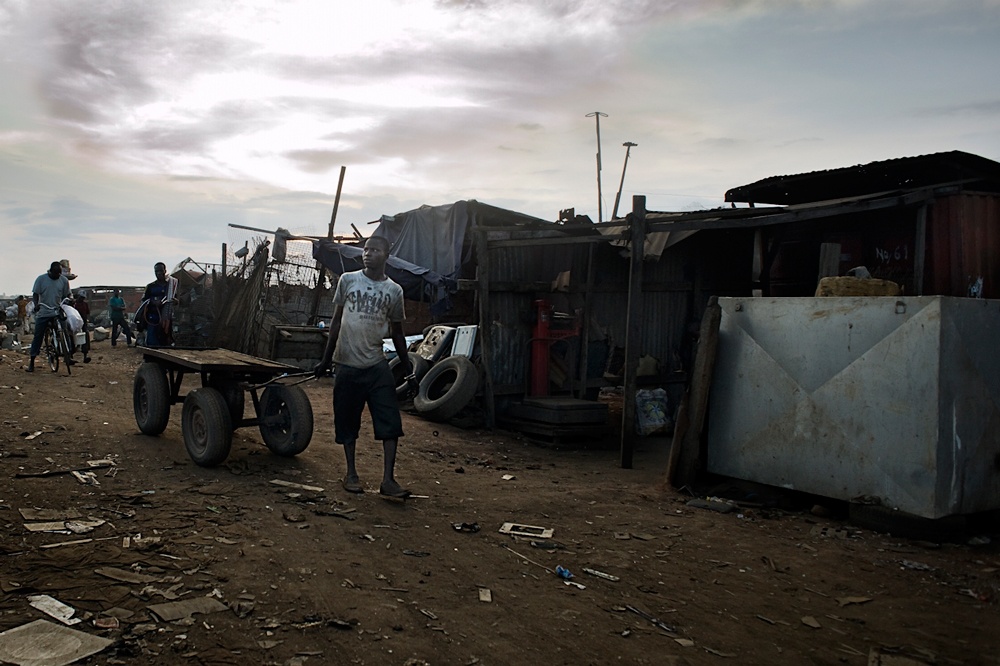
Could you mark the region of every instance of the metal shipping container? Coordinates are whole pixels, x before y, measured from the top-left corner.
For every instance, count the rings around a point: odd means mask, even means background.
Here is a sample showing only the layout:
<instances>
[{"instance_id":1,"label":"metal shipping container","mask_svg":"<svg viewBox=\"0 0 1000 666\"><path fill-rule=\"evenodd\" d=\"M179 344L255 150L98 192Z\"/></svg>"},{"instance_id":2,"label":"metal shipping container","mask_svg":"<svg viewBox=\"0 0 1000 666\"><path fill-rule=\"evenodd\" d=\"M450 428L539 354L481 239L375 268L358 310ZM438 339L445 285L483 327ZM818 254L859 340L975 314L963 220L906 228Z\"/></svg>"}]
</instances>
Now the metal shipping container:
<instances>
[{"instance_id":1,"label":"metal shipping container","mask_svg":"<svg viewBox=\"0 0 1000 666\"><path fill-rule=\"evenodd\" d=\"M1000 509L1000 301L936 296L917 297L785 298L719 298L722 311L718 351L710 398L707 463L709 472L839 499L878 498L883 505L928 518Z\"/></svg>"}]
</instances>

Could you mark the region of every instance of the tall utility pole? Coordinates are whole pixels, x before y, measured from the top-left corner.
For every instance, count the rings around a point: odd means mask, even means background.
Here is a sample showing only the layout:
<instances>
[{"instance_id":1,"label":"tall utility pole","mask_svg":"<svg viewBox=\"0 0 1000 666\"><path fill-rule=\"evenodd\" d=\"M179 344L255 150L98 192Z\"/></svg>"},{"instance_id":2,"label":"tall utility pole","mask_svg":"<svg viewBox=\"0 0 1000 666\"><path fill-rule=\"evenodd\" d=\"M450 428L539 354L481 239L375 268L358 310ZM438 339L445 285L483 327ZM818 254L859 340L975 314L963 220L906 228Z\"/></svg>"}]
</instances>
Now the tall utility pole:
<instances>
[{"instance_id":1,"label":"tall utility pole","mask_svg":"<svg viewBox=\"0 0 1000 666\"><path fill-rule=\"evenodd\" d=\"M629 156L630 148L638 145L633 142L626 142L622 145L627 148L626 152L620 184L616 197L611 220L617 219L617 213L622 192L626 169Z\"/></svg>"},{"instance_id":2,"label":"tall utility pole","mask_svg":"<svg viewBox=\"0 0 1000 666\"><path fill-rule=\"evenodd\" d=\"M597 168L598 198L598 211L599 223L603 221L602 216L602 206L601 175L602 166L601 157L601 147L599 121L600 117L608 117L608 115L598 111L586 114L586 117L595 117L597 138L597 156L596 154Z\"/></svg>"}]
</instances>

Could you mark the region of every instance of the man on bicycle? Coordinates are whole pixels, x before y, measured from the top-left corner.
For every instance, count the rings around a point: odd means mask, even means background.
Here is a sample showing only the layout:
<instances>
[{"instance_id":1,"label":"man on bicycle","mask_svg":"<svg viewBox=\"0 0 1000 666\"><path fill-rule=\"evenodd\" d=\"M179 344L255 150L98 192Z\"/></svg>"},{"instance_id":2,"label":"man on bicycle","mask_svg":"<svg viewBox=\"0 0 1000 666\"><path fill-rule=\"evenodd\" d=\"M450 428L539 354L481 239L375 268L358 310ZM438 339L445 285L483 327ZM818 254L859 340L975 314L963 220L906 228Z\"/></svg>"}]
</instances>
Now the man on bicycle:
<instances>
[{"instance_id":1,"label":"man on bicycle","mask_svg":"<svg viewBox=\"0 0 1000 666\"><path fill-rule=\"evenodd\" d=\"M70 296L71 292L68 279L62 274L62 265L56 260L50 266L48 272L39 276L34 283L32 296L35 307L35 327L33 339L30 348L30 359L26 372L33 372L35 359L39 352L47 329L52 319L57 319L62 315L61 304L62 300Z\"/></svg>"}]
</instances>

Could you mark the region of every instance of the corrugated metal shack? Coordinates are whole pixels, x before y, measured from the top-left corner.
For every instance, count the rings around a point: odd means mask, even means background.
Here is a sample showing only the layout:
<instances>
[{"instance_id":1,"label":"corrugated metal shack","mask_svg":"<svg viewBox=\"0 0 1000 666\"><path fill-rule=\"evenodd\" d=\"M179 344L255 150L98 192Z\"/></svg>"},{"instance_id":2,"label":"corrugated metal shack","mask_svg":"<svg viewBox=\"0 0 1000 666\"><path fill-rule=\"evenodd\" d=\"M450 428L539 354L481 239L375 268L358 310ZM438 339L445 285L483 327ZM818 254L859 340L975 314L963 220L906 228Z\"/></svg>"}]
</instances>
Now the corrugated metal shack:
<instances>
[{"instance_id":1,"label":"corrugated metal shack","mask_svg":"<svg viewBox=\"0 0 1000 666\"><path fill-rule=\"evenodd\" d=\"M623 383L625 387L624 423L634 418L637 359L648 354L660 362L657 374L643 381L662 384L687 380L697 328L709 296L813 296L818 279L864 264L873 276L897 281L906 295L1000 296L1000 164L978 156L955 151L832 170L769 178L727 191L726 200L751 206L680 214L645 212L644 197L635 197L632 214L605 224L582 224L570 219L554 224L474 228L478 281L462 285L476 290L487 378L487 409L502 412L510 401L526 394L535 300L550 299L557 311L577 316L581 335L563 347L567 381L558 390L581 397L605 381L606 358L624 346ZM629 245L641 238L647 262L623 255L621 245ZM623 428L622 465L630 467L632 441L629 428Z\"/></svg>"}]
</instances>

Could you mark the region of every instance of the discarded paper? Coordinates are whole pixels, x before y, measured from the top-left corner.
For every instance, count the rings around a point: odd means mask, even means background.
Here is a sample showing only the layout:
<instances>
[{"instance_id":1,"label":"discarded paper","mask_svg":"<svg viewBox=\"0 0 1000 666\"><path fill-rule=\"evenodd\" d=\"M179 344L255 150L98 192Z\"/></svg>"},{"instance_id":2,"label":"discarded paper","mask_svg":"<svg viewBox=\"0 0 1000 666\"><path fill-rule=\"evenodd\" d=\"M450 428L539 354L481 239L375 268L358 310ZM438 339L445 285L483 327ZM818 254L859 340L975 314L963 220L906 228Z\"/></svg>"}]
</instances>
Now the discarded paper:
<instances>
[{"instance_id":1,"label":"discarded paper","mask_svg":"<svg viewBox=\"0 0 1000 666\"><path fill-rule=\"evenodd\" d=\"M68 625L74 625L81 622L81 618L72 618L76 611L71 607L48 595L34 595L28 597L29 605Z\"/></svg>"}]
</instances>

